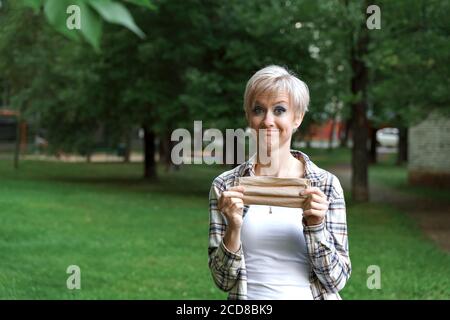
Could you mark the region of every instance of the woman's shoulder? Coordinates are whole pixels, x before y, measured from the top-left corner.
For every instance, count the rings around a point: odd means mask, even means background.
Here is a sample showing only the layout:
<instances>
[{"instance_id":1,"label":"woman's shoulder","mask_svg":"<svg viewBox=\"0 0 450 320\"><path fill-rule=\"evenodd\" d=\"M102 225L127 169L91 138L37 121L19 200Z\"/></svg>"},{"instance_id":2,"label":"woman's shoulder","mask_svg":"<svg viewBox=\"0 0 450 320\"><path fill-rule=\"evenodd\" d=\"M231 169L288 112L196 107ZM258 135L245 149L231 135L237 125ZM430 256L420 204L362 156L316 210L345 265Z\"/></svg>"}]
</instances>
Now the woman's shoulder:
<instances>
[{"instance_id":1,"label":"woman's shoulder","mask_svg":"<svg viewBox=\"0 0 450 320\"><path fill-rule=\"evenodd\" d=\"M320 167L313 162L308 155L303 152L296 150L290 150L297 158L302 157L306 165L308 178L313 182L312 184L328 191L334 197L340 196L343 192L341 184L337 176L331 172Z\"/></svg>"}]
</instances>

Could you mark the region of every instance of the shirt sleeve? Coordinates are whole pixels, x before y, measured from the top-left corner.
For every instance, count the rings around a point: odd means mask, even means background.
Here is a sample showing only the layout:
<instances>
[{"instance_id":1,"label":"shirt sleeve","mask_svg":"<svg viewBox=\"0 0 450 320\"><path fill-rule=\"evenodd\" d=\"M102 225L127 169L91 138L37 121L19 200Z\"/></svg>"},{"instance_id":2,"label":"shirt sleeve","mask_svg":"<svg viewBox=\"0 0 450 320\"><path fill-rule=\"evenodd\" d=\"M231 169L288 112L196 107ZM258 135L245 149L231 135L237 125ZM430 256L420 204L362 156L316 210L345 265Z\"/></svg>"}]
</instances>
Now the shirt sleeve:
<instances>
[{"instance_id":1,"label":"shirt sleeve","mask_svg":"<svg viewBox=\"0 0 450 320\"><path fill-rule=\"evenodd\" d=\"M242 263L242 245L236 253L234 253L228 250L223 243L223 239L226 229L227 221L217 207L218 198L223 190L213 181L209 196L209 215L210 219L209 232L208 263L215 284L222 290L228 292L234 287L238 278Z\"/></svg>"},{"instance_id":2,"label":"shirt sleeve","mask_svg":"<svg viewBox=\"0 0 450 320\"><path fill-rule=\"evenodd\" d=\"M320 224L307 226L303 218L303 227L308 253L312 266L314 272L327 291L332 293L336 293L344 287L351 274L351 264L349 256L347 227L346 218L346 209L344 195L342 188L337 178L332 176L329 186L325 185L325 190L330 190L327 196L330 203L324 221Z\"/></svg>"}]
</instances>

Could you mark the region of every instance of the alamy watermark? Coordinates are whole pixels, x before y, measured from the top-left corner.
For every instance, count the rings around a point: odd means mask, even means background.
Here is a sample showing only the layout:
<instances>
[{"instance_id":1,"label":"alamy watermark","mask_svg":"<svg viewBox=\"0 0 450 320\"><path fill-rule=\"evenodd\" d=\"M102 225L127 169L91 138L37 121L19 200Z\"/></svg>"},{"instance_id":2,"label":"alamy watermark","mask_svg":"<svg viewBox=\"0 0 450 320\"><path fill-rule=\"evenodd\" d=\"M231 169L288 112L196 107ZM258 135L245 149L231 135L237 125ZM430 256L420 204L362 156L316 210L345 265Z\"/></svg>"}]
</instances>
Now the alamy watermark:
<instances>
[{"instance_id":1,"label":"alamy watermark","mask_svg":"<svg viewBox=\"0 0 450 320\"><path fill-rule=\"evenodd\" d=\"M80 30L81 28L81 8L77 5L71 5L66 8L66 13L70 15L66 20L66 25L69 30L75 30L73 29ZM366 10L366 13L371 15L366 19L366 25L369 30L381 29L381 8L377 5L369 5ZM297 23L295 26L297 28L301 27L301 24ZM1 0L0 2L0 9L1 7Z\"/></svg>"},{"instance_id":2,"label":"alamy watermark","mask_svg":"<svg viewBox=\"0 0 450 320\"><path fill-rule=\"evenodd\" d=\"M372 290L375 289L381 289L381 270L379 266L377 265L369 265L367 269L367 274L371 274L370 275L367 280L366 284L368 289Z\"/></svg>"},{"instance_id":3,"label":"alamy watermark","mask_svg":"<svg viewBox=\"0 0 450 320\"><path fill-rule=\"evenodd\" d=\"M177 165L182 164L228 164L243 163L248 158L257 153L259 164L271 166L271 153L274 147L278 146L280 135L278 130L262 129L256 130L251 128L243 129L225 129L225 138L223 132L216 128L211 128L203 131L202 121L194 121L193 136L189 130L184 128L179 128L173 131L171 135L171 140L178 143L171 149L171 162ZM204 146L205 142L208 145Z\"/></svg>"},{"instance_id":4,"label":"alamy watermark","mask_svg":"<svg viewBox=\"0 0 450 320\"><path fill-rule=\"evenodd\" d=\"M366 12L368 14L372 14L367 18L366 22L366 25L369 30L380 29L381 29L381 10L379 6L375 5L371 5L367 7Z\"/></svg>"},{"instance_id":5,"label":"alamy watermark","mask_svg":"<svg viewBox=\"0 0 450 320\"><path fill-rule=\"evenodd\" d=\"M71 275L67 278L67 279L66 283L67 289L72 290L77 289L81 289L81 270L79 266L75 265L71 265L67 267L66 273Z\"/></svg>"},{"instance_id":6,"label":"alamy watermark","mask_svg":"<svg viewBox=\"0 0 450 320\"><path fill-rule=\"evenodd\" d=\"M70 15L66 20L66 25L69 30L74 30L72 29L80 30L81 28L81 10L79 6L77 5L71 5L67 7L66 12L66 13Z\"/></svg>"}]
</instances>

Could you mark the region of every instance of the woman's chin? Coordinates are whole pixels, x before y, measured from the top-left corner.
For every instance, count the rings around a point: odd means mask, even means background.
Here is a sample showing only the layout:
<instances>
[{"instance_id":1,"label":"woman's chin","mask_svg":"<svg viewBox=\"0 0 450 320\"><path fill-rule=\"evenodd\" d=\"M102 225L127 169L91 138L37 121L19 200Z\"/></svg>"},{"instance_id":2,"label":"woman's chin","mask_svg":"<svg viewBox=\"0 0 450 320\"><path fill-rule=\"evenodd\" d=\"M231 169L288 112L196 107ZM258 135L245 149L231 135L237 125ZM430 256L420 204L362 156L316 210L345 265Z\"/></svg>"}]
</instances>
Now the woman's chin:
<instances>
[{"instance_id":1,"label":"woman's chin","mask_svg":"<svg viewBox=\"0 0 450 320\"><path fill-rule=\"evenodd\" d=\"M265 143L261 149L261 151L264 151L268 153L275 151L279 149L279 144L277 143Z\"/></svg>"}]
</instances>

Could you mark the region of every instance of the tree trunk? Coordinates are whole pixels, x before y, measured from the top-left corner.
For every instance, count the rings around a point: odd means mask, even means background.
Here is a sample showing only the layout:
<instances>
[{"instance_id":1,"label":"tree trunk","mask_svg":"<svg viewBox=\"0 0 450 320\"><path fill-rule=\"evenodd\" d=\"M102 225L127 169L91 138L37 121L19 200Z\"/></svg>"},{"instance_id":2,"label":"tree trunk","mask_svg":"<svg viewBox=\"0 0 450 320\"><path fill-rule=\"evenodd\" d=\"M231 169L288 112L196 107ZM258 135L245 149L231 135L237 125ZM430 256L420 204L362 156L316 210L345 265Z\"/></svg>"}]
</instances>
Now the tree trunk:
<instances>
[{"instance_id":1,"label":"tree trunk","mask_svg":"<svg viewBox=\"0 0 450 320\"><path fill-rule=\"evenodd\" d=\"M14 156L14 168L17 169L19 168L19 159L21 138L21 120L20 116L17 116L16 121L17 121L16 128L16 140Z\"/></svg>"},{"instance_id":2,"label":"tree trunk","mask_svg":"<svg viewBox=\"0 0 450 320\"><path fill-rule=\"evenodd\" d=\"M336 115L334 115L331 121L332 121L331 128L330 132L329 139L328 149L331 150L333 149L333 145L335 129L336 125Z\"/></svg>"},{"instance_id":3,"label":"tree trunk","mask_svg":"<svg viewBox=\"0 0 450 320\"><path fill-rule=\"evenodd\" d=\"M376 164L377 162L377 143L376 134L378 130L379 129L373 128L371 128L370 131L371 134L370 139L370 148L369 159L371 164Z\"/></svg>"},{"instance_id":4,"label":"tree trunk","mask_svg":"<svg viewBox=\"0 0 450 320\"><path fill-rule=\"evenodd\" d=\"M132 140L132 136L130 131L128 130L125 135L125 142L124 159L124 163L129 163L130 161L131 156Z\"/></svg>"},{"instance_id":5,"label":"tree trunk","mask_svg":"<svg viewBox=\"0 0 450 320\"><path fill-rule=\"evenodd\" d=\"M353 73L351 81L352 93L355 97L358 97L357 101L352 102L351 108L353 123L352 129L353 137L352 164L352 195L354 201L361 202L365 202L369 200L368 180L368 163L367 140L368 123L366 114L367 106L366 95L368 80L368 70L363 58L367 52L368 42L368 34L366 26L362 25L356 44L356 47L351 45L351 64Z\"/></svg>"},{"instance_id":6,"label":"tree trunk","mask_svg":"<svg viewBox=\"0 0 450 320\"><path fill-rule=\"evenodd\" d=\"M402 165L408 162L408 128L403 127L399 127L399 136L398 149L396 165Z\"/></svg>"},{"instance_id":7,"label":"tree trunk","mask_svg":"<svg viewBox=\"0 0 450 320\"><path fill-rule=\"evenodd\" d=\"M340 138L340 147L347 147L348 143L348 139L352 125L352 118L348 119L347 120L345 123L344 133Z\"/></svg>"},{"instance_id":8,"label":"tree trunk","mask_svg":"<svg viewBox=\"0 0 450 320\"><path fill-rule=\"evenodd\" d=\"M167 167L168 148L167 141L167 137L165 134L161 134L159 138L159 147L158 151L159 155L159 159L160 163L164 163L166 171L170 170L169 169L168 165Z\"/></svg>"},{"instance_id":9,"label":"tree trunk","mask_svg":"<svg viewBox=\"0 0 450 320\"><path fill-rule=\"evenodd\" d=\"M174 141L171 141L171 131L167 131L161 136L160 141L159 150L161 163L164 163L166 173L167 172L175 170L179 170L179 166L174 164L173 163L171 159L171 151L175 143Z\"/></svg>"},{"instance_id":10,"label":"tree trunk","mask_svg":"<svg viewBox=\"0 0 450 320\"><path fill-rule=\"evenodd\" d=\"M155 134L153 130L147 125L143 125L144 135L144 179L155 179L157 175L156 174L155 151L156 153L155 146Z\"/></svg>"}]
</instances>

